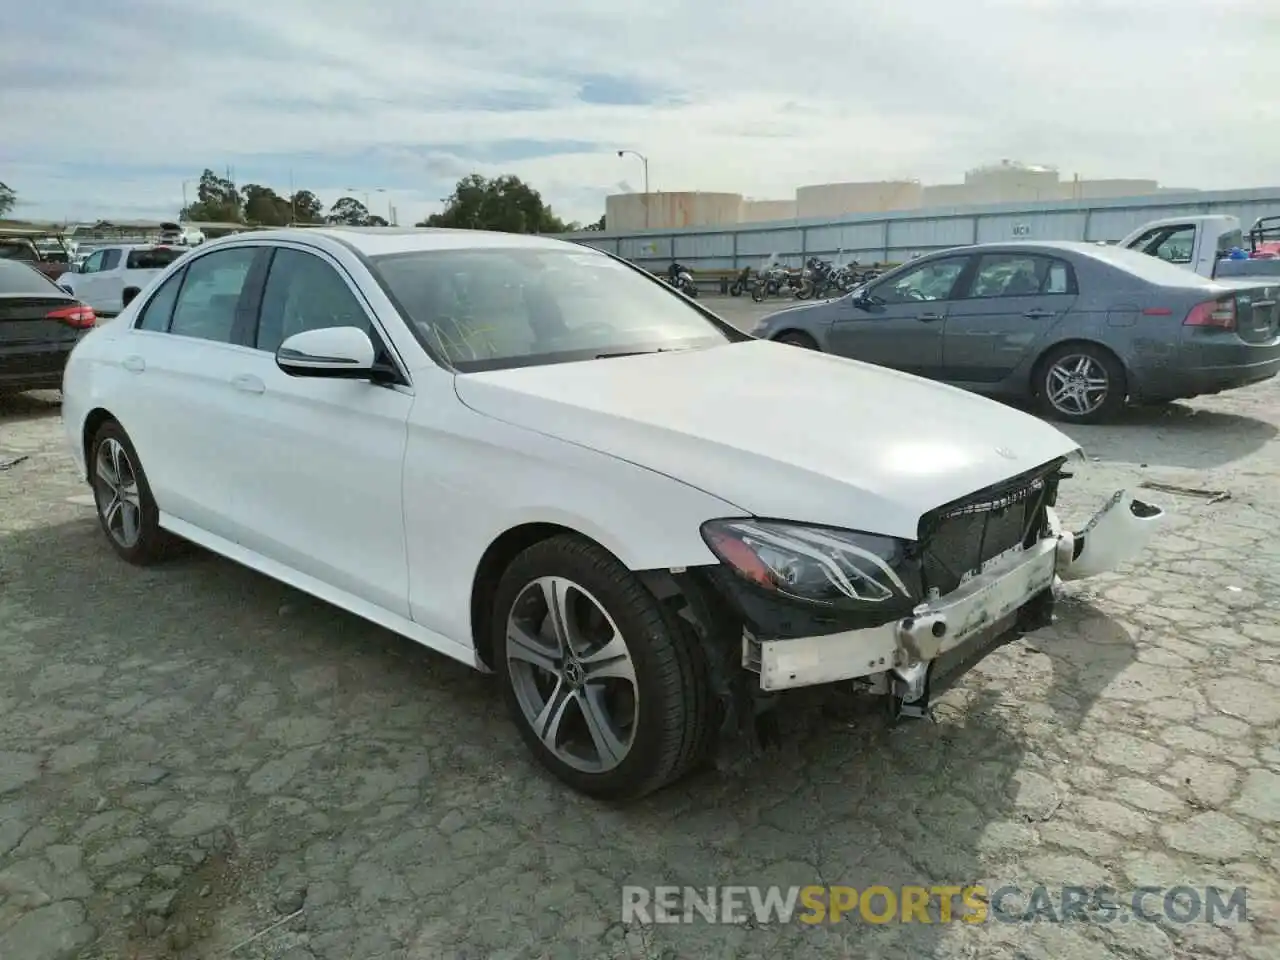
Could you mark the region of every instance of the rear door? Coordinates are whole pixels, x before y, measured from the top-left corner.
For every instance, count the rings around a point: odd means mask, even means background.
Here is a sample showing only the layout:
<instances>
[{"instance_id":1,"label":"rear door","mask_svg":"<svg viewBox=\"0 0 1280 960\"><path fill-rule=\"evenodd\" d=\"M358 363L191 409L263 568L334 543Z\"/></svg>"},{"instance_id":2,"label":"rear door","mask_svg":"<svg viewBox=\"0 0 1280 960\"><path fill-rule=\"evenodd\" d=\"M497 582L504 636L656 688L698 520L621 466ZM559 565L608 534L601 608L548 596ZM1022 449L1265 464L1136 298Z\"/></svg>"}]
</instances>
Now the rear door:
<instances>
[{"instance_id":1,"label":"rear door","mask_svg":"<svg viewBox=\"0 0 1280 960\"><path fill-rule=\"evenodd\" d=\"M119 391L117 403L130 405L119 417L146 465L152 489L161 511L236 543L236 507L232 490L242 486L243 457L239 438L228 430L231 419L228 407L234 393L231 382L240 360L254 351L243 343L244 331L252 328L253 309L269 249L258 244L218 249L195 259L161 284L140 309L137 324L120 355L125 374L136 378L137 388Z\"/></svg>"},{"instance_id":2,"label":"rear door","mask_svg":"<svg viewBox=\"0 0 1280 960\"><path fill-rule=\"evenodd\" d=\"M925 261L917 266L869 285L864 299L845 298L838 302L840 311L829 332L831 351L840 355L925 377L938 377L942 374L944 322L960 283L973 259L972 255L958 254Z\"/></svg>"},{"instance_id":3,"label":"rear door","mask_svg":"<svg viewBox=\"0 0 1280 960\"><path fill-rule=\"evenodd\" d=\"M943 334L943 364L947 381L971 384L996 384L1008 377L1048 333L1070 311L1079 294L1075 272L1066 259L1012 252L984 254L948 311Z\"/></svg>"},{"instance_id":4,"label":"rear door","mask_svg":"<svg viewBox=\"0 0 1280 960\"><path fill-rule=\"evenodd\" d=\"M47 381L51 387L58 384L67 356L85 330L74 325L76 320L66 312L78 304L45 276L25 263L0 260L0 389L7 383L24 384ZM61 312L63 317L50 317Z\"/></svg>"}]
</instances>

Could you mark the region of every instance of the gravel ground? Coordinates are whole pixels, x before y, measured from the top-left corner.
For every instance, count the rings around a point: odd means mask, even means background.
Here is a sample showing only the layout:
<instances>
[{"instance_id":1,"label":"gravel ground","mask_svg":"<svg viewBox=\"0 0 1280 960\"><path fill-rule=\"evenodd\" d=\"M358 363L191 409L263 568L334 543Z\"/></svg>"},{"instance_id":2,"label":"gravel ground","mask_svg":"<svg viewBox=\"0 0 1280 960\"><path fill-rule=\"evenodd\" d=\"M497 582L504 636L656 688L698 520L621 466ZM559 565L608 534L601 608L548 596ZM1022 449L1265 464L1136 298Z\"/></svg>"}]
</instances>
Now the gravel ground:
<instances>
[{"instance_id":1,"label":"gravel ground","mask_svg":"<svg viewBox=\"0 0 1280 960\"><path fill-rule=\"evenodd\" d=\"M1244 958L1280 957L1280 576L1278 572L1280 384L1197 402L1129 413L1118 425L1072 430L1094 459L1064 496L1067 519L1080 519L1114 488L1151 481L1231 494L1229 498L1147 491L1175 517L1140 566L1069 591L1054 626L994 654L942 701L936 719L892 729L835 696L800 698L785 709L781 743L747 770L705 773L622 812L570 795L529 761L489 679L274 582L199 551L155 570L133 570L110 554L62 444L55 394L0 400L0 462L27 457L0 472L0 959L198 957L354 960L460 957L708 958L721 957ZM977 884L1248 887L1248 923L886 924L625 927L619 922L622 884ZM742 324L778 305L711 300Z\"/></svg>"}]
</instances>

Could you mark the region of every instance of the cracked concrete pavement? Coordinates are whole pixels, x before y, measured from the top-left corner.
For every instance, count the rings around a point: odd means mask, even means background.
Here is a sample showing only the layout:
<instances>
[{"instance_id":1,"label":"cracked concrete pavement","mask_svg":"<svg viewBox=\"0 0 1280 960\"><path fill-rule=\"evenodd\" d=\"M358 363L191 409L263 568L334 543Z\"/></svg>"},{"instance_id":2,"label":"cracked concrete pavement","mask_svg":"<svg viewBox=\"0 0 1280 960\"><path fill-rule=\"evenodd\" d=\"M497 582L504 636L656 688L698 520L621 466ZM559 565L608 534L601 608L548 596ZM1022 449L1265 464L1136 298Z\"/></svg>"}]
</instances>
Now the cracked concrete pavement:
<instances>
[{"instance_id":1,"label":"cracked concrete pavement","mask_svg":"<svg viewBox=\"0 0 1280 960\"><path fill-rule=\"evenodd\" d=\"M613 810L569 793L534 766L504 715L492 680L258 575L199 551L145 572L118 562L105 543L63 446L54 394L0 400L0 462L27 457L0 473L0 959L214 957L349 960L358 958L713 957L1219 958L1273 960L1280 955L1280 492L1280 385L1273 383L1215 398L1126 414L1119 424L1070 430L1095 459L1063 490L1066 519L1081 520L1113 489L1149 481L1230 493L1230 499L1148 491L1174 518L1140 565L1069 589L1053 626L995 653L941 702L936 722L890 728L832 691L784 706L782 744L745 770L703 773L632 808ZM809 884L1012 884L1248 887L1249 922L937 925L621 926L622 885ZM717 301L741 323L779 305Z\"/></svg>"}]
</instances>

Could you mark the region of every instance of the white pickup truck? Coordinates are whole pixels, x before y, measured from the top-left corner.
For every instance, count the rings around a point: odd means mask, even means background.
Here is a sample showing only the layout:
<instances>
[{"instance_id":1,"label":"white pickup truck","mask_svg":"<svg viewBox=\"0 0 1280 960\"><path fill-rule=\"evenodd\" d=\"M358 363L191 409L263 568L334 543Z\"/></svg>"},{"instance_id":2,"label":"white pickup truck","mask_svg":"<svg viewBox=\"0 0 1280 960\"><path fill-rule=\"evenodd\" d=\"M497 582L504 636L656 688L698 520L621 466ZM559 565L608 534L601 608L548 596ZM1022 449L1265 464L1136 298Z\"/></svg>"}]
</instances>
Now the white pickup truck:
<instances>
[{"instance_id":1,"label":"white pickup truck","mask_svg":"<svg viewBox=\"0 0 1280 960\"><path fill-rule=\"evenodd\" d=\"M1253 255L1247 259L1229 260L1229 253L1236 248L1246 250L1246 235L1238 218L1226 215L1199 215L1158 220L1142 225L1115 245L1146 253L1175 264L1182 265L1207 278L1270 276L1280 277L1280 259L1275 258L1272 248L1277 246L1273 235L1280 237L1280 228L1269 226L1270 222L1280 222L1280 218L1270 217L1260 218L1249 231L1247 243Z\"/></svg>"},{"instance_id":2,"label":"white pickup truck","mask_svg":"<svg viewBox=\"0 0 1280 960\"><path fill-rule=\"evenodd\" d=\"M163 246L122 244L102 247L95 250L80 264L58 278L58 285L103 316L118 314L143 289L170 264L187 253L188 249Z\"/></svg>"}]
</instances>

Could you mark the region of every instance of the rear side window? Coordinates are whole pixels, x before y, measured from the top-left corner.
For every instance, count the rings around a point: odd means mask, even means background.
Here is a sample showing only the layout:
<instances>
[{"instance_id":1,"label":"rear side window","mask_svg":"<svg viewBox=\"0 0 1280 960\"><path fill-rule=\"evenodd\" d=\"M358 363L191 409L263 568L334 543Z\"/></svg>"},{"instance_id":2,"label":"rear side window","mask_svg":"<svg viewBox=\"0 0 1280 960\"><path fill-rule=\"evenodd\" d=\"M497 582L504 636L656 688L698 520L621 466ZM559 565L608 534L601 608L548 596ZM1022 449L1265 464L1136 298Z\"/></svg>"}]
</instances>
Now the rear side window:
<instances>
[{"instance_id":1,"label":"rear side window","mask_svg":"<svg viewBox=\"0 0 1280 960\"><path fill-rule=\"evenodd\" d=\"M0 294L15 295L48 296L52 294L64 296L64 292L39 271L23 262L0 260Z\"/></svg>"},{"instance_id":2,"label":"rear side window","mask_svg":"<svg viewBox=\"0 0 1280 960\"><path fill-rule=\"evenodd\" d=\"M140 329L161 332L168 332L173 312L185 272L180 270L165 281L142 310L137 326Z\"/></svg>"},{"instance_id":3,"label":"rear side window","mask_svg":"<svg viewBox=\"0 0 1280 960\"><path fill-rule=\"evenodd\" d=\"M186 270L186 279L178 295L169 329L172 334L220 342L231 343L238 304L258 248L248 247L220 251L209 254L191 263Z\"/></svg>"},{"instance_id":4,"label":"rear side window","mask_svg":"<svg viewBox=\"0 0 1280 960\"><path fill-rule=\"evenodd\" d=\"M102 263L101 270L105 272L116 269L119 265L121 258L121 250L113 248L105 251Z\"/></svg>"},{"instance_id":5,"label":"rear side window","mask_svg":"<svg viewBox=\"0 0 1280 960\"><path fill-rule=\"evenodd\" d=\"M163 269L181 257L183 252L165 248L155 249L137 249L129 251L126 265L128 269L154 270Z\"/></svg>"}]
</instances>

